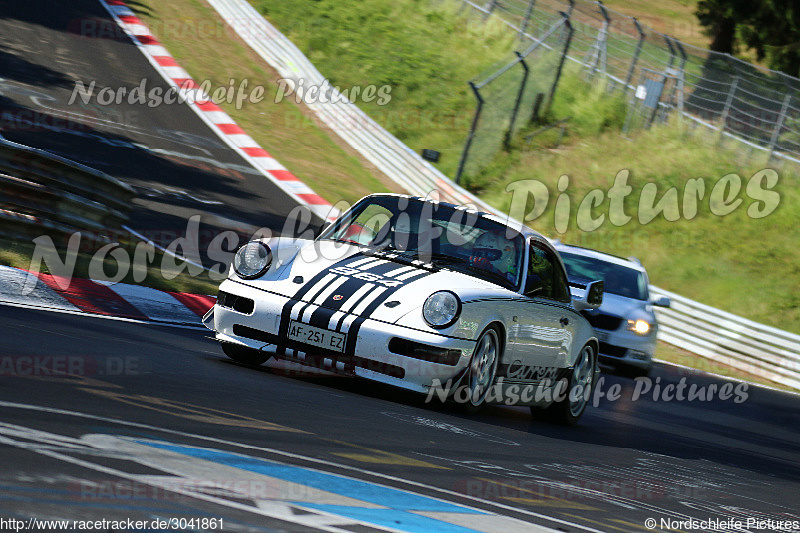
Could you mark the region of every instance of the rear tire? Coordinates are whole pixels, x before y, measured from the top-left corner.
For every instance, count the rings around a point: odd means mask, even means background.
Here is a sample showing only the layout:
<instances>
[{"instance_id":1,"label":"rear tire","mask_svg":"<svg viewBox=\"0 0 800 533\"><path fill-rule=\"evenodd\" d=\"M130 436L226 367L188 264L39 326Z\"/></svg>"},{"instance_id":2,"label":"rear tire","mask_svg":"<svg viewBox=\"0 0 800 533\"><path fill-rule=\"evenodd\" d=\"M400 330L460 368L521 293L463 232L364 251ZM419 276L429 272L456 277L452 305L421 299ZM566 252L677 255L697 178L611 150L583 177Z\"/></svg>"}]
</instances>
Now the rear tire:
<instances>
[{"instance_id":1,"label":"rear tire","mask_svg":"<svg viewBox=\"0 0 800 533\"><path fill-rule=\"evenodd\" d=\"M564 425L575 426L585 410L594 385L594 379L597 362L597 353L593 346L587 344L582 349L574 367L567 378L567 386L566 391L562 392L563 400L554 403L545 409L545 413L550 420ZM542 411L534 411L533 415L538 416Z\"/></svg>"},{"instance_id":2,"label":"rear tire","mask_svg":"<svg viewBox=\"0 0 800 533\"><path fill-rule=\"evenodd\" d=\"M250 366L258 366L266 362L272 355L258 350L235 344L229 343L222 343L222 349L226 356L235 361Z\"/></svg>"}]
</instances>

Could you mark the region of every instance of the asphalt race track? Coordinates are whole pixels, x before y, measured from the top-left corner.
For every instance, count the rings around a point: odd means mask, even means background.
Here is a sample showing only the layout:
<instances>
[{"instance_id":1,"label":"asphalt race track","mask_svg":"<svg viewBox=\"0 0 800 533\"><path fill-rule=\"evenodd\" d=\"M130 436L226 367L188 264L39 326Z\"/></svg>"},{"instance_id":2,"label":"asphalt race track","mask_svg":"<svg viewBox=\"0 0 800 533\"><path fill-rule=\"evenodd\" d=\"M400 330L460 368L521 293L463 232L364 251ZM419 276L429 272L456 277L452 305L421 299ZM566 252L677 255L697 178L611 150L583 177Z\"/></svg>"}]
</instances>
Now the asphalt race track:
<instances>
[{"instance_id":1,"label":"asphalt race track","mask_svg":"<svg viewBox=\"0 0 800 533\"><path fill-rule=\"evenodd\" d=\"M100 106L94 97L88 106L78 98L69 105L77 80L87 85L96 80L96 92L104 87L133 89L146 77L146 88L168 87L139 50L117 27L98 0L42 0L34 2L0 1L0 130L7 139L55 153L105 172L135 187L139 194L131 222L132 229L163 245L185 232L189 216L201 214L201 235L215 235L226 229L249 235L263 226L280 232L295 202L226 145L185 105L162 105L155 108L126 102Z\"/></svg>"},{"instance_id":2,"label":"asphalt race track","mask_svg":"<svg viewBox=\"0 0 800 533\"><path fill-rule=\"evenodd\" d=\"M469 417L454 405L426 404L425 398L357 380L241 366L226 359L204 331L0 306L3 335L0 372L2 472L0 476L0 516L17 518L132 519L148 520L154 517L223 518L226 530L297 530L370 531L395 524L402 531L492 530L481 511L565 531L644 531L645 519L797 519L797 495L800 491L800 443L797 418L800 396L750 386L746 401L654 401L651 392L632 402L633 380L605 374L604 390L618 382L623 390L620 400L591 406L575 429L532 419L526 408L494 407ZM476 514L460 525L415 522L390 489L400 489L436 502L438 506L463 506ZM700 387L725 381L662 366L653 373L662 387L685 380ZM320 472L346 476L346 482L319 481ZM381 486L365 496L358 479ZM191 457L174 467L174 454ZM380 506L381 512L366 512L363 506ZM241 475L258 471L258 479Z\"/></svg>"}]
</instances>

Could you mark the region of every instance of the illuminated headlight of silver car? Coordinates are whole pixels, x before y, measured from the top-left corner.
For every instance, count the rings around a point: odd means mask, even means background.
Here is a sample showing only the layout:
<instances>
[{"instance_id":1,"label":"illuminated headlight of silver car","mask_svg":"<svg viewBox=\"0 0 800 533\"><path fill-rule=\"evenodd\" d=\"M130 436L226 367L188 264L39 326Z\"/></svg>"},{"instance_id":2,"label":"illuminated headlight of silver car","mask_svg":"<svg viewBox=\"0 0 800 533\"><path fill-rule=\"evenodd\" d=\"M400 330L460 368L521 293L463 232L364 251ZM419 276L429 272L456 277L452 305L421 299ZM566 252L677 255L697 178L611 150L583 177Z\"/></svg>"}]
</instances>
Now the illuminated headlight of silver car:
<instances>
[{"instance_id":1,"label":"illuminated headlight of silver car","mask_svg":"<svg viewBox=\"0 0 800 533\"><path fill-rule=\"evenodd\" d=\"M233 264L233 268L237 275L244 279L252 279L261 276L270 266L272 259L272 253L269 247L265 244L261 242L252 241L239 248L234 257Z\"/></svg>"},{"instance_id":2,"label":"illuminated headlight of silver car","mask_svg":"<svg viewBox=\"0 0 800 533\"><path fill-rule=\"evenodd\" d=\"M650 323L644 320L632 320L628 319L627 322L627 330L632 331L641 336L645 336L649 334L652 328Z\"/></svg>"},{"instance_id":3,"label":"illuminated headlight of silver car","mask_svg":"<svg viewBox=\"0 0 800 533\"><path fill-rule=\"evenodd\" d=\"M438 291L427 298L423 306L423 317L428 324L433 328L440 329L448 327L454 324L460 314L461 308L461 303L457 295L449 291Z\"/></svg>"}]
</instances>

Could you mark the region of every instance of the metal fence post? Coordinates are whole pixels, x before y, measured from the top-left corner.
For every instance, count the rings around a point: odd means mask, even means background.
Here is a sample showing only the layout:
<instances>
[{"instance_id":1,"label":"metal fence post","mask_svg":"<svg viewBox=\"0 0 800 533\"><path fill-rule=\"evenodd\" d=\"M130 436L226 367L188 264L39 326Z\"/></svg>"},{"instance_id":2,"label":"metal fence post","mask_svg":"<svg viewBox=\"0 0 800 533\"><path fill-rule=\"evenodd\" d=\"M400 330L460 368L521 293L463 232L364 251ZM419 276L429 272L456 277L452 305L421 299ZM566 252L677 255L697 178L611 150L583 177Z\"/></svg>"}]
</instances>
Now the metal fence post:
<instances>
[{"instance_id":1,"label":"metal fence post","mask_svg":"<svg viewBox=\"0 0 800 533\"><path fill-rule=\"evenodd\" d=\"M610 18L606 9L601 0L597 0L596 3L604 20L596 38L595 42L590 50L585 57L584 63L590 69L591 73L591 80L599 69L605 76L607 64L607 45L608 29L610 22ZM591 67L589 64L591 61Z\"/></svg>"},{"instance_id":2,"label":"metal fence post","mask_svg":"<svg viewBox=\"0 0 800 533\"><path fill-rule=\"evenodd\" d=\"M529 23L532 15L536 0L529 0L524 17L523 23L520 30L520 39L524 39L527 29Z\"/></svg>"},{"instance_id":3,"label":"metal fence post","mask_svg":"<svg viewBox=\"0 0 800 533\"><path fill-rule=\"evenodd\" d=\"M475 95L478 103L475 114L472 121L470 131L466 140L455 178L455 183L460 185L460 181L468 155L470 147L474 138L476 132L484 102L476 85L471 80L469 84Z\"/></svg>"},{"instance_id":4,"label":"metal fence post","mask_svg":"<svg viewBox=\"0 0 800 533\"><path fill-rule=\"evenodd\" d=\"M518 59L524 70L523 76L512 113L509 126L504 139L504 146L506 150L510 149L510 144L517 116L521 104L529 73L529 69L522 55L518 51L514 51Z\"/></svg>"},{"instance_id":5,"label":"metal fence post","mask_svg":"<svg viewBox=\"0 0 800 533\"><path fill-rule=\"evenodd\" d=\"M572 13L575 7L575 0L568 0L569 2L569 7L566 13L568 19L571 19ZM564 41L568 32L568 28L565 26L561 36L558 38L562 41Z\"/></svg>"},{"instance_id":6,"label":"metal fence post","mask_svg":"<svg viewBox=\"0 0 800 533\"><path fill-rule=\"evenodd\" d=\"M565 61L568 54L573 36L574 30L568 14L563 12L559 12L563 17L562 22L568 30L567 37L561 56L553 83L551 87L547 105L544 115L548 114L554 98L558 83L560 79Z\"/></svg>"},{"instance_id":7,"label":"metal fence post","mask_svg":"<svg viewBox=\"0 0 800 533\"><path fill-rule=\"evenodd\" d=\"M628 73L626 77L624 88L627 89L633 76L636 65L640 56L643 45L646 35L637 19L633 17L634 24L639 34L639 38L635 52L629 68Z\"/></svg>"},{"instance_id":8,"label":"metal fence post","mask_svg":"<svg viewBox=\"0 0 800 533\"><path fill-rule=\"evenodd\" d=\"M773 132L770 140L769 149L770 159L771 159L778 141L780 133L783 127L790 102L792 97L791 93L787 93L784 99L776 126Z\"/></svg>"},{"instance_id":9,"label":"metal fence post","mask_svg":"<svg viewBox=\"0 0 800 533\"><path fill-rule=\"evenodd\" d=\"M734 96L738 85L739 79L738 73L734 78L727 96L721 116L721 121L719 141L721 141L722 137L726 127L727 120Z\"/></svg>"},{"instance_id":10,"label":"metal fence post","mask_svg":"<svg viewBox=\"0 0 800 533\"><path fill-rule=\"evenodd\" d=\"M685 74L685 67L688 57L680 41L673 38L673 40L681 55L681 61L678 74L676 91L678 96L678 115L679 121L682 121L684 109L684 96Z\"/></svg>"},{"instance_id":11,"label":"metal fence post","mask_svg":"<svg viewBox=\"0 0 800 533\"><path fill-rule=\"evenodd\" d=\"M488 19L490 17L494 10L497 6L499 0L490 0L485 7L485 14L484 19Z\"/></svg>"},{"instance_id":12,"label":"metal fence post","mask_svg":"<svg viewBox=\"0 0 800 533\"><path fill-rule=\"evenodd\" d=\"M602 27L602 40L600 44L601 46L599 50L600 54L599 60L601 73L605 76L607 71L607 52L608 30L611 20L607 10L601 0L597 0L598 6L604 19Z\"/></svg>"},{"instance_id":13,"label":"metal fence post","mask_svg":"<svg viewBox=\"0 0 800 533\"><path fill-rule=\"evenodd\" d=\"M668 71L671 70L675 60L675 49L670 41L670 37L664 36L665 41L670 51L670 59L668 64L663 71L661 82L662 85L661 90L661 95L663 95L663 87L665 86L668 75ZM656 119L658 113L660 101L660 96L659 99L655 102L651 116L647 127L650 128Z\"/></svg>"}]
</instances>

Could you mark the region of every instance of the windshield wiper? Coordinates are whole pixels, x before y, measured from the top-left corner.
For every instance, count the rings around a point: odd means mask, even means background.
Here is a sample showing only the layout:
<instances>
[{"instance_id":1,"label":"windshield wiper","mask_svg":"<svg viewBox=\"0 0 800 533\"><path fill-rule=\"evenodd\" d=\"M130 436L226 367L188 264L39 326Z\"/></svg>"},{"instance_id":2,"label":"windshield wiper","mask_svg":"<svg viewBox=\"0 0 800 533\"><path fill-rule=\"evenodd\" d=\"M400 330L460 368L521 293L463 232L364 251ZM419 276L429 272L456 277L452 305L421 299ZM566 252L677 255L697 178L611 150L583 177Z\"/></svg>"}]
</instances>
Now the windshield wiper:
<instances>
[{"instance_id":1,"label":"windshield wiper","mask_svg":"<svg viewBox=\"0 0 800 533\"><path fill-rule=\"evenodd\" d=\"M432 271L438 271L439 268L431 262L422 261L419 256L417 250L400 250L390 244L364 251L364 255L374 255L387 260Z\"/></svg>"},{"instance_id":2,"label":"windshield wiper","mask_svg":"<svg viewBox=\"0 0 800 533\"><path fill-rule=\"evenodd\" d=\"M433 263L435 261L440 262L462 264L467 263L468 259L462 257L454 256L447 254L436 253L428 254L428 256Z\"/></svg>"}]
</instances>

